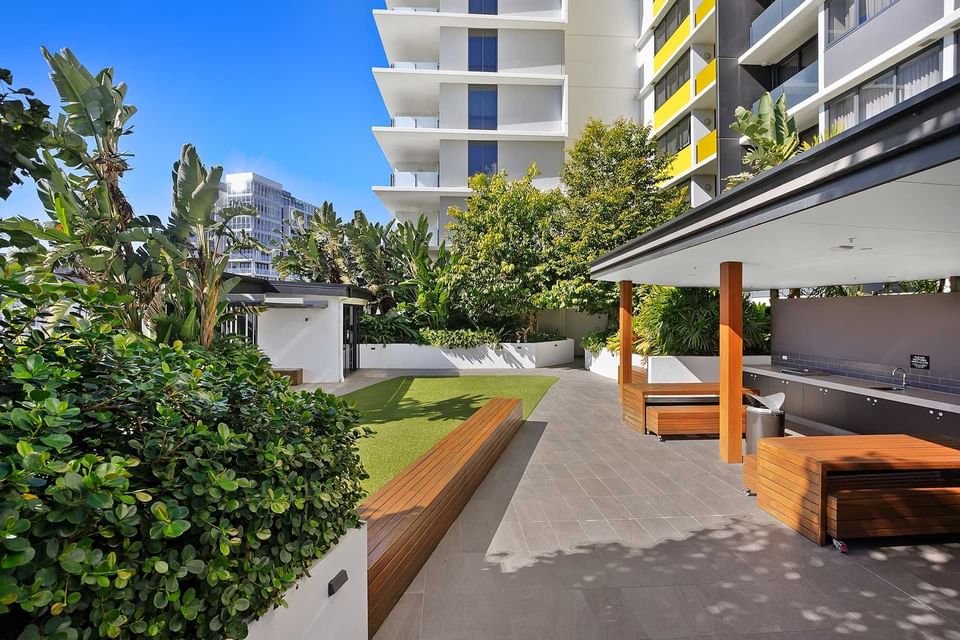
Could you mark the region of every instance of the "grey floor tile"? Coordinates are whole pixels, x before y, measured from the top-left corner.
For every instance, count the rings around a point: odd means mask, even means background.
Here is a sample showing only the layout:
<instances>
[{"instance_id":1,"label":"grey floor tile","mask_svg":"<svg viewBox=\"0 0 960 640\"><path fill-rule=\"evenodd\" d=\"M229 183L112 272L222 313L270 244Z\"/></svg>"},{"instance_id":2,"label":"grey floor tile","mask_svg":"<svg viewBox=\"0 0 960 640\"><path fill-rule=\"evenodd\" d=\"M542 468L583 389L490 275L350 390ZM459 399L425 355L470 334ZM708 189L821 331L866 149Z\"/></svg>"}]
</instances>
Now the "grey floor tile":
<instances>
[{"instance_id":1,"label":"grey floor tile","mask_svg":"<svg viewBox=\"0 0 960 640\"><path fill-rule=\"evenodd\" d=\"M617 497L611 496L598 496L593 498L594 502L604 518L609 520L618 519L626 519L632 516Z\"/></svg>"},{"instance_id":2,"label":"grey floor tile","mask_svg":"<svg viewBox=\"0 0 960 640\"><path fill-rule=\"evenodd\" d=\"M421 640L421 623L423 611L423 593L409 593L402 596L400 600L390 613L374 637L374 640Z\"/></svg>"},{"instance_id":3,"label":"grey floor tile","mask_svg":"<svg viewBox=\"0 0 960 640\"><path fill-rule=\"evenodd\" d=\"M549 522L521 522L521 527L527 547L528 551L533 554L556 551L560 549L560 545L557 539L552 526Z\"/></svg>"},{"instance_id":4,"label":"grey floor tile","mask_svg":"<svg viewBox=\"0 0 960 640\"><path fill-rule=\"evenodd\" d=\"M605 485L601 479L597 478L586 478L578 480L588 495L592 497L601 496L611 496L612 494L609 488Z\"/></svg>"},{"instance_id":5,"label":"grey floor tile","mask_svg":"<svg viewBox=\"0 0 960 640\"><path fill-rule=\"evenodd\" d=\"M622 496L617 499L626 509L632 518L651 518L660 517L659 511L645 498L641 496Z\"/></svg>"},{"instance_id":6,"label":"grey floor tile","mask_svg":"<svg viewBox=\"0 0 960 640\"><path fill-rule=\"evenodd\" d=\"M603 518L602 514L597 506L591 498L585 496L581 497L568 497L564 499L573 512L577 520L598 520Z\"/></svg>"}]
</instances>

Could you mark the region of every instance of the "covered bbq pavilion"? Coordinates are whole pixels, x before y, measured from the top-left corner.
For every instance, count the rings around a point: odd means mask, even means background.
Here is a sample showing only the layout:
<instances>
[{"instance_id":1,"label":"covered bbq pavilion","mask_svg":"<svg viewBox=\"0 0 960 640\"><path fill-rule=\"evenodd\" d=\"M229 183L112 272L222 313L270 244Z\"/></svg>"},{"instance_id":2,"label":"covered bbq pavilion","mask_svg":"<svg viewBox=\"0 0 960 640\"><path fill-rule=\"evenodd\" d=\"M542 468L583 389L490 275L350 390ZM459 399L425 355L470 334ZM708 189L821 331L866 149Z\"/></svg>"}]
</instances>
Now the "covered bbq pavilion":
<instances>
[{"instance_id":1,"label":"covered bbq pavilion","mask_svg":"<svg viewBox=\"0 0 960 640\"><path fill-rule=\"evenodd\" d=\"M630 344L633 283L721 289L720 350L720 457L730 463L742 462L742 292L834 285L847 285L944 278L960 274L960 78L952 78L920 94L610 252L592 264L592 278L620 283L621 299L620 322L621 344ZM632 383L629 349L621 350L620 385Z\"/></svg>"}]
</instances>

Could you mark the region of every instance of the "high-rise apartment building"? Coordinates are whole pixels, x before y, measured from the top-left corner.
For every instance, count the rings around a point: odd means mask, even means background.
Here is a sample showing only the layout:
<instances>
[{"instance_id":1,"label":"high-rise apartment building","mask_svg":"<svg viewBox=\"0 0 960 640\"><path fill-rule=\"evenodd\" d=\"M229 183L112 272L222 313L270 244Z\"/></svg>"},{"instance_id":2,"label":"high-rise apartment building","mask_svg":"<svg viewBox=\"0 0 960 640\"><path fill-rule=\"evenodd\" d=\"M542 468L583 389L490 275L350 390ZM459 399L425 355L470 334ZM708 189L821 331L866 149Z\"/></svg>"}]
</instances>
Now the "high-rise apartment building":
<instances>
[{"instance_id":1,"label":"high-rise apartment building","mask_svg":"<svg viewBox=\"0 0 960 640\"><path fill-rule=\"evenodd\" d=\"M666 0L644 0L643 35L638 43L642 79L641 118L652 125L661 148L675 156L668 184L689 186L690 202L695 206L715 196L724 186L724 178L739 172L742 149L738 135L729 128L737 106L753 107L763 91L770 91L774 100L784 95L804 139L826 136L857 124L957 73L957 29L960 24L960 0Z\"/></svg>"},{"instance_id":2,"label":"high-rise apartment building","mask_svg":"<svg viewBox=\"0 0 960 640\"><path fill-rule=\"evenodd\" d=\"M589 117L611 120L620 117L636 119L640 116L637 94L640 88L635 46L640 34L642 0L387 0L387 9L373 12L390 67L373 70L391 119L390 125L372 129L393 170L389 186L373 187L387 209L400 221L428 213L437 239L448 222L446 211L450 205L461 206L469 193L468 178L477 173L504 170L513 178L522 177L533 162L541 173L534 183L545 188L556 187L567 144L578 136Z\"/></svg>"},{"instance_id":3,"label":"high-rise apartment building","mask_svg":"<svg viewBox=\"0 0 960 640\"><path fill-rule=\"evenodd\" d=\"M565 150L590 117L610 120L624 115L650 125L661 149L675 157L665 186L685 186L693 207L722 192L726 177L742 171L743 140L730 127L737 106L754 107L763 92L786 96L790 110L806 140L848 128L957 73L957 30L960 25L960 0L387 0L387 9L373 12L391 68L373 70L392 121L390 125L372 129L394 171L389 186L373 187L387 208L398 220L428 213L440 232L447 222L446 209L467 197L469 175L505 169L511 177L520 177L532 161L541 169L538 186L555 187Z\"/></svg>"},{"instance_id":4,"label":"high-rise apartment building","mask_svg":"<svg viewBox=\"0 0 960 640\"><path fill-rule=\"evenodd\" d=\"M231 228L243 231L261 243L268 250L244 249L236 251L230 256L228 269L229 273L272 279L279 277L271 262L276 253L275 245L279 242L283 233L288 230L295 213L311 216L317 207L292 195L278 182L251 172L225 174L217 208L241 206L251 208L256 214L238 216L230 222Z\"/></svg>"}]
</instances>

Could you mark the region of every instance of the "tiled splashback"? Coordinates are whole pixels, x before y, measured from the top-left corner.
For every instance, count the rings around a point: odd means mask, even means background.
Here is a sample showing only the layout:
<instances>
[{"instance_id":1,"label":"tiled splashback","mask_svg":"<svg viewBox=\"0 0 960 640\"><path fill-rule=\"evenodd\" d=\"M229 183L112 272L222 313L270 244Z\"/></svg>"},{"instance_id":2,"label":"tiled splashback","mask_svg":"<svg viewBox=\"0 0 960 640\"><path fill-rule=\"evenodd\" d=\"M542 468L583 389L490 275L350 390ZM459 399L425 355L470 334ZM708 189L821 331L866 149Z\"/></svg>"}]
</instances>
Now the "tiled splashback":
<instances>
[{"instance_id":1,"label":"tiled splashback","mask_svg":"<svg viewBox=\"0 0 960 640\"><path fill-rule=\"evenodd\" d=\"M818 370L837 375L846 376L875 382L892 383L900 381L900 374L892 375L893 367L888 365L805 354L774 352L772 356L773 366L786 366ZM907 368L907 380L909 385L916 388L955 394L960 394L960 371L939 371L935 368L928 371L920 371Z\"/></svg>"}]
</instances>

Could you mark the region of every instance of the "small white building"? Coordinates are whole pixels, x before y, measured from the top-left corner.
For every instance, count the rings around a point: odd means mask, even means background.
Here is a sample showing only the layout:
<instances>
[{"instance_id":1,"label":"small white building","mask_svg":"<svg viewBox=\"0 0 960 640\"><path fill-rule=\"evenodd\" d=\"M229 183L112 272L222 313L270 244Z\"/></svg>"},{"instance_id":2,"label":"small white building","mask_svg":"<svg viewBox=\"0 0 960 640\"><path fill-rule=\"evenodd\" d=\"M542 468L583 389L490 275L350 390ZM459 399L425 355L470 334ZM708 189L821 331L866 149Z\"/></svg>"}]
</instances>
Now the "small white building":
<instances>
[{"instance_id":1,"label":"small white building","mask_svg":"<svg viewBox=\"0 0 960 640\"><path fill-rule=\"evenodd\" d=\"M272 361L275 370L302 370L302 382L309 384L342 382L345 376L359 367L358 340L359 320L365 306L373 300L372 294L365 289L351 285L337 284L276 281L244 276L228 297L232 304L258 308L259 312L251 321L246 332Z\"/></svg>"}]
</instances>

